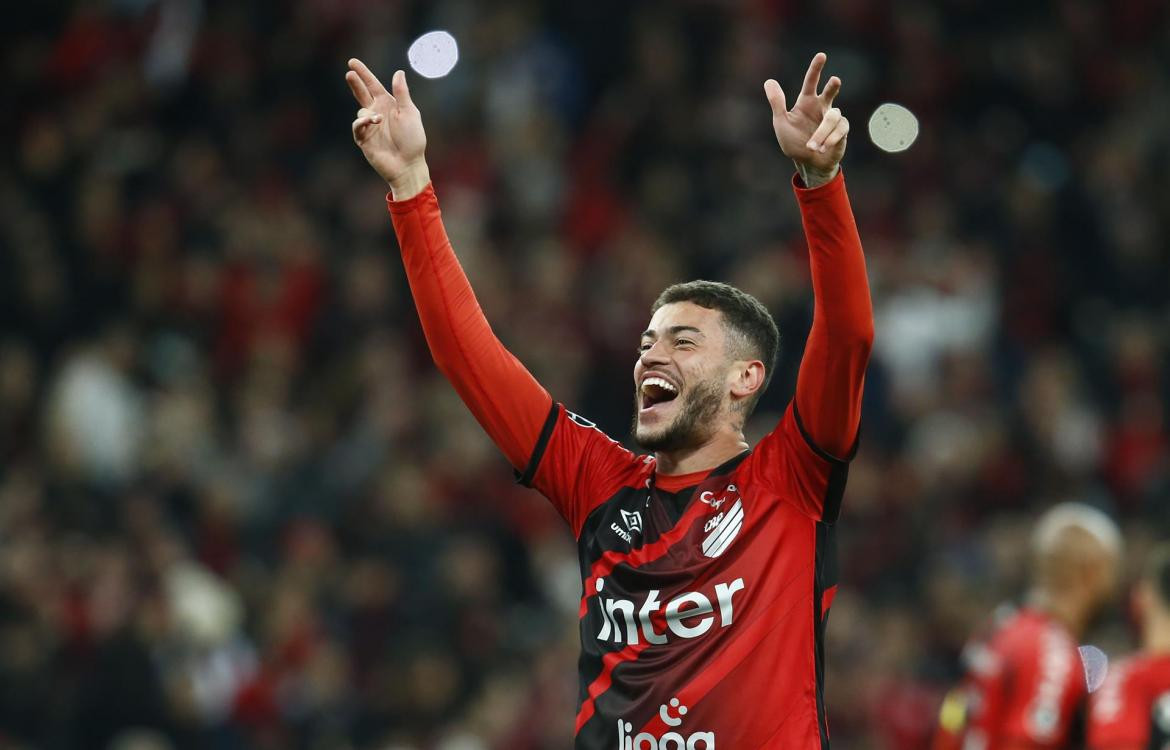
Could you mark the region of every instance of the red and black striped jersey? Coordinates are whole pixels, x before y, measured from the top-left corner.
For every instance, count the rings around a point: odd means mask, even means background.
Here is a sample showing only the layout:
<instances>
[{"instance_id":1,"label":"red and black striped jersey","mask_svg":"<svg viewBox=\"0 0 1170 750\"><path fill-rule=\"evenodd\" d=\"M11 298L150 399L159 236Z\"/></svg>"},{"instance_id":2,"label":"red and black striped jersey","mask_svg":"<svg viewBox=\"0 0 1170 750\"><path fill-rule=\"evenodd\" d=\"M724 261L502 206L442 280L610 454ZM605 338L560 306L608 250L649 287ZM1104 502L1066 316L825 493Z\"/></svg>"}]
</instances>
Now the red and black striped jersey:
<instances>
[{"instance_id":1,"label":"red and black striped jersey","mask_svg":"<svg viewBox=\"0 0 1170 750\"><path fill-rule=\"evenodd\" d=\"M1101 689L1092 696L1089 717L1089 747L1093 750L1170 750L1170 654L1164 653L1135 655L1112 666Z\"/></svg>"},{"instance_id":2,"label":"red and black striped jersey","mask_svg":"<svg viewBox=\"0 0 1170 750\"><path fill-rule=\"evenodd\" d=\"M833 527L840 505L847 464L818 449L812 435L833 453L855 445L865 370L873 337L873 319L863 253L841 173L815 189L793 182L809 247L810 274L816 305L792 404L775 430L756 446L713 470L683 477L657 476L654 457L635 455L558 404L494 335L446 236L433 186L399 202L387 197L412 294L433 360L521 477L547 495L571 525L578 540L584 593L580 606L581 655L576 747L627 750L725 748L825 748L828 738L821 684L825 616L835 590Z\"/></svg>"},{"instance_id":3,"label":"red and black striped jersey","mask_svg":"<svg viewBox=\"0 0 1170 750\"><path fill-rule=\"evenodd\" d=\"M547 495L576 532L584 594L579 609L582 651L579 663L580 687L575 746L582 750L668 748L808 748L828 746L822 689L824 627L836 584L833 531L847 474L847 463L821 452L805 434L793 404L773 431L752 450L743 452L689 486L675 487L667 476L656 479L654 457L630 453L588 421L554 404L523 480Z\"/></svg>"}]
</instances>

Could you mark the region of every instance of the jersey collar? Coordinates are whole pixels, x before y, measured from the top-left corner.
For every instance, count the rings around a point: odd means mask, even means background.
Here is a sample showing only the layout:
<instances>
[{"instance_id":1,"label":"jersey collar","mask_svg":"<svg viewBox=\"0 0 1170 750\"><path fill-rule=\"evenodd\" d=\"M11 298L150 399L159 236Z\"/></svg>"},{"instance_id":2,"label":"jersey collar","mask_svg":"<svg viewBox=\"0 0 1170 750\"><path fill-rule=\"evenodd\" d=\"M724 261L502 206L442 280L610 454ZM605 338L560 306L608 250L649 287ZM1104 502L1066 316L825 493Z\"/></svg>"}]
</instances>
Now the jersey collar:
<instances>
[{"instance_id":1,"label":"jersey collar","mask_svg":"<svg viewBox=\"0 0 1170 750\"><path fill-rule=\"evenodd\" d=\"M652 475L652 482L654 487L668 493L676 493L684 489L696 486L709 477L727 474L734 470L750 453L750 448L738 454L715 468L679 475L661 475L656 472Z\"/></svg>"}]
</instances>

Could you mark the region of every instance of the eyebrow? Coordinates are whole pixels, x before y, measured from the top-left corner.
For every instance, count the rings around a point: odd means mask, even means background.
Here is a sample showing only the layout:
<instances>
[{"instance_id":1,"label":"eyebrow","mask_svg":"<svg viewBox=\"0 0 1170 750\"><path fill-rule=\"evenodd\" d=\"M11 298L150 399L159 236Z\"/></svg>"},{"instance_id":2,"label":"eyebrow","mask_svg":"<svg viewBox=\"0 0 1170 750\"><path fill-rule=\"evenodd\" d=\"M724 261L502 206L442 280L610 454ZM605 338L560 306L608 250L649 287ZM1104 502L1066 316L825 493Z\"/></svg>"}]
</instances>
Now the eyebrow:
<instances>
[{"instance_id":1,"label":"eyebrow","mask_svg":"<svg viewBox=\"0 0 1170 750\"><path fill-rule=\"evenodd\" d=\"M703 333L700 329L693 326L683 325L678 325L667 328L666 333L674 335L684 332L692 332L701 335L702 337ZM656 332L652 329L648 329L641 334L641 338L654 337L656 336Z\"/></svg>"}]
</instances>

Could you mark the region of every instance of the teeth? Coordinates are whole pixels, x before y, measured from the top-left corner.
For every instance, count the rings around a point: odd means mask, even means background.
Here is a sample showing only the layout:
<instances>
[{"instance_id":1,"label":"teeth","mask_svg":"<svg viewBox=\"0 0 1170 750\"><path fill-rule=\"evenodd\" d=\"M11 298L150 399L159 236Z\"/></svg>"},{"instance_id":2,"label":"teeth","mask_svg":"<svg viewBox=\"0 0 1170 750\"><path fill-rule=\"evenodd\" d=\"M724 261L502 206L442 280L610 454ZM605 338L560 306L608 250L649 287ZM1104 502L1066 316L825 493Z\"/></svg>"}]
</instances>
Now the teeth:
<instances>
[{"instance_id":1,"label":"teeth","mask_svg":"<svg viewBox=\"0 0 1170 750\"><path fill-rule=\"evenodd\" d=\"M677 393L677 388L662 378L654 376L644 379L642 383L643 390L648 386L652 385L660 387L672 393Z\"/></svg>"}]
</instances>

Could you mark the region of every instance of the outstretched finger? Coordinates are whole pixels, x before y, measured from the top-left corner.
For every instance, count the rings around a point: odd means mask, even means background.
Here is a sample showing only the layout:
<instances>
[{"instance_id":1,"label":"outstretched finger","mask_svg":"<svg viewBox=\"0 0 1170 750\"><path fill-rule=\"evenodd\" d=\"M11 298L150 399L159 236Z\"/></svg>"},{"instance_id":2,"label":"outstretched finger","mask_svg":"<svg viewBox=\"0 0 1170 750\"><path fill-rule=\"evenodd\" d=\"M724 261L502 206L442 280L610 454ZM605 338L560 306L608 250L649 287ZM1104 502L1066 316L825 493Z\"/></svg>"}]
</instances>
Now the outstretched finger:
<instances>
[{"instance_id":1,"label":"outstretched finger","mask_svg":"<svg viewBox=\"0 0 1170 750\"><path fill-rule=\"evenodd\" d=\"M828 57L822 52L818 52L812 60L806 74L802 88L801 93L803 95L815 96L821 73Z\"/></svg>"},{"instance_id":2,"label":"outstretched finger","mask_svg":"<svg viewBox=\"0 0 1170 750\"><path fill-rule=\"evenodd\" d=\"M384 94L388 93L385 88L379 80L369 69L363 62L355 58L351 58L348 63L350 69L354 71L361 79L370 93L375 97Z\"/></svg>"},{"instance_id":3,"label":"outstretched finger","mask_svg":"<svg viewBox=\"0 0 1170 750\"><path fill-rule=\"evenodd\" d=\"M826 112L821 122L811 137L807 145L810 149L818 151L823 150L825 141L833 131L841 119L841 113L839 109L833 108Z\"/></svg>"},{"instance_id":4,"label":"outstretched finger","mask_svg":"<svg viewBox=\"0 0 1170 750\"><path fill-rule=\"evenodd\" d=\"M785 95L782 88L776 80L772 79L768 79L764 84L764 91L772 110L774 116L784 115L787 111Z\"/></svg>"},{"instance_id":5,"label":"outstretched finger","mask_svg":"<svg viewBox=\"0 0 1170 750\"><path fill-rule=\"evenodd\" d=\"M842 117L835 127L830 135L825 139L824 144L821 150L826 151L834 147L848 135L850 128L849 122L846 118Z\"/></svg>"},{"instance_id":6,"label":"outstretched finger","mask_svg":"<svg viewBox=\"0 0 1170 750\"><path fill-rule=\"evenodd\" d=\"M392 88L394 97L404 105L410 105L412 102L404 71L400 69L395 72L392 81Z\"/></svg>"},{"instance_id":7,"label":"outstretched finger","mask_svg":"<svg viewBox=\"0 0 1170 750\"><path fill-rule=\"evenodd\" d=\"M826 106L831 107L841 88L842 83L840 78L836 76L832 76L826 84L820 96L821 100Z\"/></svg>"},{"instance_id":8,"label":"outstretched finger","mask_svg":"<svg viewBox=\"0 0 1170 750\"><path fill-rule=\"evenodd\" d=\"M345 78L348 85L356 100L361 107L370 107L373 103L373 98L365 84L356 72L351 70L346 73Z\"/></svg>"}]
</instances>

